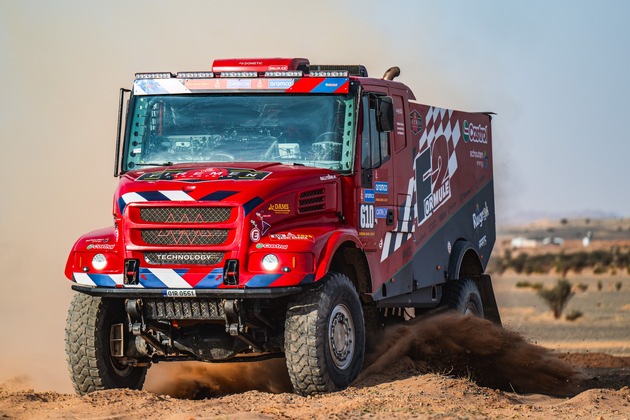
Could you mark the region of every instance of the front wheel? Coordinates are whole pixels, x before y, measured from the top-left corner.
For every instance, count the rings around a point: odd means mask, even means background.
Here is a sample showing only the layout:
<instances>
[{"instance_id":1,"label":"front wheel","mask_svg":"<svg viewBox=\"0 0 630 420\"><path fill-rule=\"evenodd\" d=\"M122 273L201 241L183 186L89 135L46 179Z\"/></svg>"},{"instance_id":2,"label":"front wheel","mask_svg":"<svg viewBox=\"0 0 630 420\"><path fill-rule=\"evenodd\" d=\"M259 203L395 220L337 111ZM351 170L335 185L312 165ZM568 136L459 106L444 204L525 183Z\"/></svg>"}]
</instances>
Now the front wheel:
<instances>
[{"instance_id":1,"label":"front wheel","mask_svg":"<svg viewBox=\"0 0 630 420\"><path fill-rule=\"evenodd\" d=\"M122 301L89 296L84 294L76 294L73 299L69 311L67 320L65 348L69 371L75 390L80 396L94 391L115 388L142 389L148 367L136 367L123 364L110 354L110 335L113 324L125 322L125 313Z\"/></svg>"},{"instance_id":2,"label":"front wheel","mask_svg":"<svg viewBox=\"0 0 630 420\"><path fill-rule=\"evenodd\" d=\"M285 353L289 375L296 392L301 395L312 395L336 391L346 388L358 375L362 366L365 350L365 329L362 309L356 290L346 275L330 272L321 281L321 285L292 299L288 307L285 325Z\"/></svg>"}]
</instances>

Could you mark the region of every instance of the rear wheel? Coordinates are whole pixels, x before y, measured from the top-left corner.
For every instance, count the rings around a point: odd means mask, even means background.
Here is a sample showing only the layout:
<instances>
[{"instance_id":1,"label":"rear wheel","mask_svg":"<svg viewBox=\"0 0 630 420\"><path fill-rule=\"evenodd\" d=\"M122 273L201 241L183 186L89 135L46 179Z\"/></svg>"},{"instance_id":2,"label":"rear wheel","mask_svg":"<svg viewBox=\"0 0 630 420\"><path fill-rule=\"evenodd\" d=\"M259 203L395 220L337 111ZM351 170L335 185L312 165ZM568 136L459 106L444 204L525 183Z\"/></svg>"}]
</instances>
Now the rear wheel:
<instances>
[{"instance_id":1,"label":"rear wheel","mask_svg":"<svg viewBox=\"0 0 630 420\"><path fill-rule=\"evenodd\" d=\"M361 305L356 290L346 275L331 272L326 275L319 287L293 298L288 307L285 328L285 352L290 379L297 394L310 395L330 392L346 388L358 375L362 366L365 349L365 329Z\"/></svg>"},{"instance_id":2,"label":"rear wheel","mask_svg":"<svg viewBox=\"0 0 630 420\"><path fill-rule=\"evenodd\" d=\"M145 379L147 367L136 367L123 364L118 360L110 355L110 336L112 324L124 323L126 316L123 305L123 301L107 299L81 294L76 294L71 303L67 320L65 348L69 371L76 392L81 395L100 390L115 388L141 389Z\"/></svg>"},{"instance_id":3,"label":"rear wheel","mask_svg":"<svg viewBox=\"0 0 630 420\"><path fill-rule=\"evenodd\" d=\"M463 314L476 316L484 319L484 313L481 295L475 281L469 278L463 278L448 282L445 287L445 296L444 303L449 307Z\"/></svg>"}]
</instances>

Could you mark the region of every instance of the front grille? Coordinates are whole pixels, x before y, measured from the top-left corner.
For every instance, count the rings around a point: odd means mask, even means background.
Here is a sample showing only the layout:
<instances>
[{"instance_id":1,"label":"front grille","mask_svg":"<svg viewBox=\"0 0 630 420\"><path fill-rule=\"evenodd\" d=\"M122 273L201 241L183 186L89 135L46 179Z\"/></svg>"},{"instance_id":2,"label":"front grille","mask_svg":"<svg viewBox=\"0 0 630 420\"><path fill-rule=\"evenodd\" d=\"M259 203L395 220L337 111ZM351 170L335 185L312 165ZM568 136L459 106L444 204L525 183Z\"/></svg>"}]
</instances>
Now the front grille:
<instances>
[{"instance_id":1,"label":"front grille","mask_svg":"<svg viewBox=\"0 0 630 420\"><path fill-rule=\"evenodd\" d=\"M142 240L149 245L219 245L224 243L228 237L228 229L146 229L141 231Z\"/></svg>"},{"instance_id":2,"label":"front grille","mask_svg":"<svg viewBox=\"0 0 630 420\"><path fill-rule=\"evenodd\" d=\"M227 221L230 217L231 213L231 208L225 207L148 207L140 209L140 216L143 221L155 223L219 223Z\"/></svg>"},{"instance_id":3,"label":"front grille","mask_svg":"<svg viewBox=\"0 0 630 420\"><path fill-rule=\"evenodd\" d=\"M306 213L325 209L325 191L323 187L318 189L312 190L301 193L298 200L298 213Z\"/></svg>"},{"instance_id":4,"label":"front grille","mask_svg":"<svg viewBox=\"0 0 630 420\"><path fill-rule=\"evenodd\" d=\"M174 264L199 265L214 265L219 263L223 260L224 252L144 252L145 261L149 264L155 265Z\"/></svg>"},{"instance_id":5,"label":"front grille","mask_svg":"<svg viewBox=\"0 0 630 420\"><path fill-rule=\"evenodd\" d=\"M188 319L193 320L224 320L224 310L220 300L208 299L197 299L196 298L183 300L167 299L143 299L144 307L144 312L147 319L156 320Z\"/></svg>"}]
</instances>

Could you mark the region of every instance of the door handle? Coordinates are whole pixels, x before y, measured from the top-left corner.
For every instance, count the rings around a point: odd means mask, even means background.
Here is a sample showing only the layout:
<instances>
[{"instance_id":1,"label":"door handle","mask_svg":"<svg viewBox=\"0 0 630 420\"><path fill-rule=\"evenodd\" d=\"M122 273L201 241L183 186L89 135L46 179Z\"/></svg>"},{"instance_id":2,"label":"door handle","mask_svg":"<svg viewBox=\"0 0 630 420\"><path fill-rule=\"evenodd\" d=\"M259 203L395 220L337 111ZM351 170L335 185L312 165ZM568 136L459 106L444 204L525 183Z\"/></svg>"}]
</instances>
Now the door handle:
<instances>
[{"instance_id":1,"label":"door handle","mask_svg":"<svg viewBox=\"0 0 630 420\"><path fill-rule=\"evenodd\" d=\"M394 212L392 209L388 209L387 214L386 221L386 225L388 225L389 226L394 224Z\"/></svg>"}]
</instances>

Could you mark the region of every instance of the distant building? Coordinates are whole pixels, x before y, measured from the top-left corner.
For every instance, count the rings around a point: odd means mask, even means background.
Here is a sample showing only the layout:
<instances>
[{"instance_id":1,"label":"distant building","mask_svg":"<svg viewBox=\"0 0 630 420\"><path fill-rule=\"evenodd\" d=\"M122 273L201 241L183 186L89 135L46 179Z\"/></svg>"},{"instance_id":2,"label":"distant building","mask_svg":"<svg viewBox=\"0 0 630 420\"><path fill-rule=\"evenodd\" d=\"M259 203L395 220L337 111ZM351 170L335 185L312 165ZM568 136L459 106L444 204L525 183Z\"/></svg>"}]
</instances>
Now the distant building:
<instances>
[{"instance_id":1,"label":"distant building","mask_svg":"<svg viewBox=\"0 0 630 420\"><path fill-rule=\"evenodd\" d=\"M514 248L533 248L537 247L538 243L536 240L523 237L516 237L511 240L511 247Z\"/></svg>"}]
</instances>

